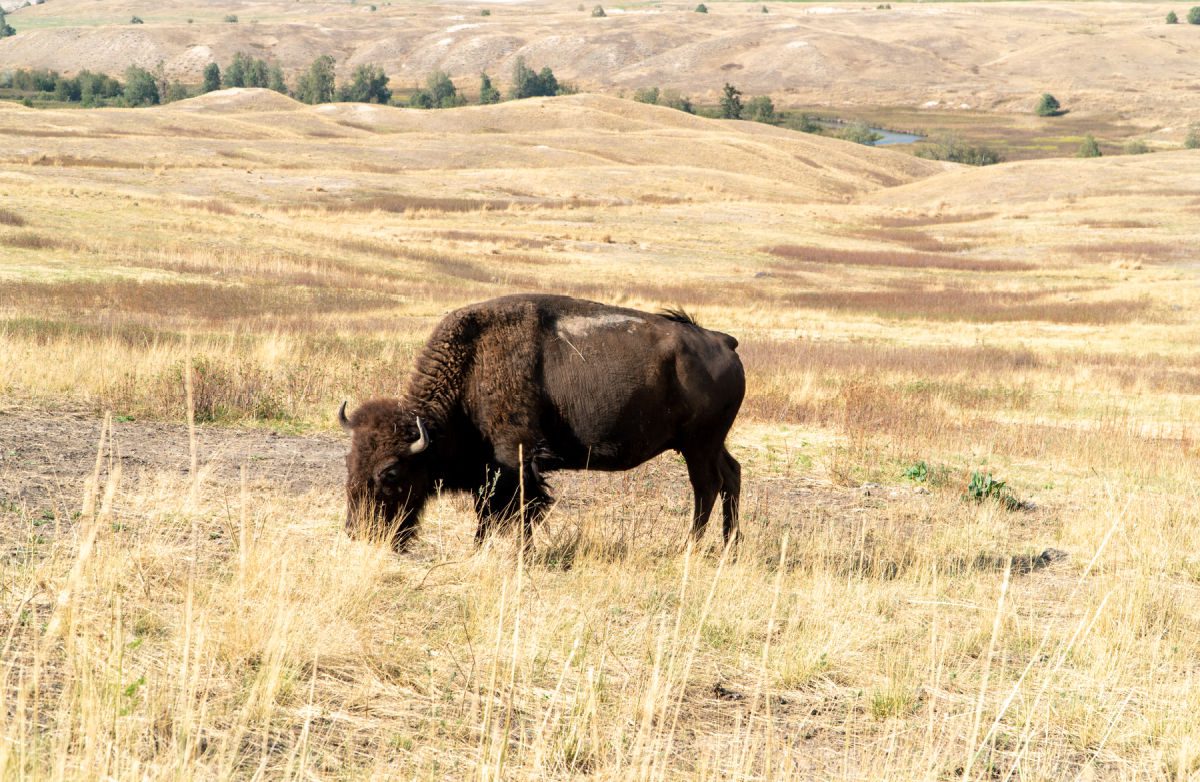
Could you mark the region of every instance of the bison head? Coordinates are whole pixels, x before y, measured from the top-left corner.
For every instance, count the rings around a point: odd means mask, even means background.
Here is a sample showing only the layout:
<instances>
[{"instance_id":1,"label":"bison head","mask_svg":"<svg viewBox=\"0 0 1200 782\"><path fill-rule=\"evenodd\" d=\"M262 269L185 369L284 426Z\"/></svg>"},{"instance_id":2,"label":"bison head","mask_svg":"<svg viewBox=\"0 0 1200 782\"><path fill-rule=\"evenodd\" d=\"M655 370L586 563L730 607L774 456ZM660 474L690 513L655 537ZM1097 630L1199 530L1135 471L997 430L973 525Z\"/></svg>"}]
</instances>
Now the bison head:
<instances>
[{"instance_id":1,"label":"bison head","mask_svg":"<svg viewBox=\"0 0 1200 782\"><path fill-rule=\"evenodd\" d=\"M364 404L348 419L344 402L338 412L339 423L353 436L347 459L347 532L353 537L388 541L394 549L401 550L416 531L420 513L433 487L433 478L426 452L430 441L424 422L397 400L373 400Z\"/></svg>"}]
</instances>

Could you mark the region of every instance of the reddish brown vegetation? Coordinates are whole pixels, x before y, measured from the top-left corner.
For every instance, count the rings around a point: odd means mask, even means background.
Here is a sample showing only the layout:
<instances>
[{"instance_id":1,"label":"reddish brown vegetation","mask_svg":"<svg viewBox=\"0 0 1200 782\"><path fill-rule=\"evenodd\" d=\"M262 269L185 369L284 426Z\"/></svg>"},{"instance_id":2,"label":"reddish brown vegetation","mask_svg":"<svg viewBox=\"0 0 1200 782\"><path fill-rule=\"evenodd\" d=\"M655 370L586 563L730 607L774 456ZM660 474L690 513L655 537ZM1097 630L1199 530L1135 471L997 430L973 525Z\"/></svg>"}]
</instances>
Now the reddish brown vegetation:
<instances>
[{"instance_id":1,"label":"reddish brown vegetation","mask_svg":"<svg viewBox=\"0 0 1200 782\"><path fill-rule=\"evenodd\" d=\"M1027 271L1036 268L1033 264L1016 261L999 260L995 261L952 255L942 255L930 253L916 253L870 250L842 250L792 245L777 245L765 249L771 254L801 263L875 267L920 268L931 268L970 271L997 272Z\"/></svg>"}]
</instances>

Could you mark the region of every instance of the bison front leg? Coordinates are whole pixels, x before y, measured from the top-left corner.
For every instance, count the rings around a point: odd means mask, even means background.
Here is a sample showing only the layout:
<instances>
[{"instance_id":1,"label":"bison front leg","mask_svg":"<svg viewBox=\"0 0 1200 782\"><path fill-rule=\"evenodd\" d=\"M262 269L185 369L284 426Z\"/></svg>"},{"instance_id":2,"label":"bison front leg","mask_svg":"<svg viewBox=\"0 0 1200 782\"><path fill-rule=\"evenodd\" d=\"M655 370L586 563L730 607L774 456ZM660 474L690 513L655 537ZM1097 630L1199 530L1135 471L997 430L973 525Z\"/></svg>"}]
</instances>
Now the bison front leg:
<instances>
[{"instance_id":1,"label":"bison front leg","mask_svg":"<svg viewBox=\"0 0 1200 782\"><path fill-rule=\"evenodd\" d=\"M507 529L519 520L523 520L523 531L527 545L532 537L533 526L543 518L552 503L552 499L541 483L528 470L523 473L525 483L522 506L521 473L505 467L495 467L488 470L488 479L476 494L475 506L478 522L475 538L476 545L481 545L491 531Z\"/></svg>"}]
</instances>

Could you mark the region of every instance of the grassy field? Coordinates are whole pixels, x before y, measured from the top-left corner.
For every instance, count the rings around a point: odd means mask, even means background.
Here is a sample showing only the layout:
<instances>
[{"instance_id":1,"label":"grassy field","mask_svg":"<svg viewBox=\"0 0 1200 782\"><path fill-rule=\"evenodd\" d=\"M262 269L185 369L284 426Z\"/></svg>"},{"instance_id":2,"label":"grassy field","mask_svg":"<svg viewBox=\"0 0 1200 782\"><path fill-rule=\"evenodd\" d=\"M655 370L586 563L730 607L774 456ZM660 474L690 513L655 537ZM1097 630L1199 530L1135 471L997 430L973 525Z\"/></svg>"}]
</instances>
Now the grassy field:
<instances>
[{"instance_id":1,"label":"grassy field","mask_svg":"<svg viewBox=\"0 0 1200 782\"><path fill-rule=\"evenodd\" d=\"M396 779L909 780L1191 779L1200 773L1199 639L1200 343L1195 152L1025 162L973 170L748 123L722 123L608 98L581 96L427 113L372 107L301 107L271 93L240 90L149 110L0 110L0 629L0 779ZM507 537L474 550L468 502L449 496L433 504L416 545L401 557L342 535L344 466L335 406L402 389L414 353L443 312L465 303L520 290L558 291L648 309L679 305L740 340L749 393L729 446L744 466L744 546L729 557L712 533L695 549L685 546L690 500L682 461L670 454L625 475L556 474L557 505L525 558Z\"/></svg>"}]
</instances>

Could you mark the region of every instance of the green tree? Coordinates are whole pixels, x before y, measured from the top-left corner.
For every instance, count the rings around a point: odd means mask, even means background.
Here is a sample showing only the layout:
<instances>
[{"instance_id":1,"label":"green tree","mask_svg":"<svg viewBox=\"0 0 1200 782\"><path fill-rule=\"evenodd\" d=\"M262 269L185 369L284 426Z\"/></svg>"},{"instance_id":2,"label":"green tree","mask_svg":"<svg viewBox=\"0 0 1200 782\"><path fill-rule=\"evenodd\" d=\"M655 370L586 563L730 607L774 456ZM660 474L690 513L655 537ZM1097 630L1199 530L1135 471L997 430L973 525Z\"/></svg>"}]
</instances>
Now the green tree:
<instances>
[{"instance_id":1,"label":"green tree","mask_svg":"<svg viewBox=\"0 0 1200 782\"><path fill-rule=\"evenodd\" d=\"M387 86L389 79L380 66L369 64L364 64L356 67L349 84L343 86L339 92L339 100L347 102L374 103L386 104L391 100L392 92Z\"/></svg>"},{"instance_id":2,"label":"green tree","mask_svg":"<svg viewBox=\"0 0 1200 782\"><path fill-rule=\"evenodd\" d=\"M249 87L264 88L268 87L268 66L264 59L255 59L247 57L245 71L245 86Z\"/></svg>"},{"instance_id":3,"label":"green tree","mask_svg":"<svg viewBox=\"0 0 1200 782\"><path fill-rule=\"evenodd\" d=\"M705 4L701 3L694 8L695 12L700 13L707 14L708 10Z\"/></svg>"},{"instance_id":4,"label":"green tree","mask_svg":"<svg viewBox=\"0 0 1200 782\"><path fill-rule=\"evenodd\" d=\"M1040 98L1035 108L1035 113L1039 116L1046 117L1058 115L1061 111L1061 106L1058 100L1052 95L1048 93L1044 93Z\"/></svg>"},{"instance_id":5,"label":"green tree","mask_svg":"<svg viewBox=\"0 0 1200 782\"><path fill-rule=\"evenodd\" d=\"M597 5L592 9L591 16L594 18L601 18L606 17L606 13L601 5Z\"/></svg>"},{"instance_id":6,"label":"green tree","mask_svg":"<svg viewBox=\"0 0 1200 782\"><path fill-rule=\"evenodd\" d=\"M296 97L303 102L310 104L327 103L333 101L335 94L334 59L328 55L323 55L315 59L307 71L300 76L297 86Z\"/></svg>"},{"instance_id":7,"label":"green tree","mask_svg":"<svg viewBox=\"0 0 1200 782\"><path fill-rule=\"evenodd\" d=\"M777 121L777 116L773 102L769 96L756 96L747 102L745 108L745 112L748 119L769 124L773 124Z\"/></svg>"},{"instance_id":8,"label":"green tree","mask_svg":"<svg viewBox=\"0 0 1200 782\"><path fill-rule=\"evenodd\" d=\"M1102 153L1095 139L1091 134L1087 134L1080 145L1077 152L1077 157L1084 158L1092 158L1101 157Z\"/></svg>"},{"instance_id":9,"label":"green tree","mask_svg":"<svg viewBox=\"0 0 1200 782\"><path fill-rule=\"evenodd\" d=\"M4 11L0 8L0 38L8 37L16 34L16 29L7 23Z\"/></svg>"},{"instance_id":10,"label":"green tree","mask_svg":"<svg viewBox=\"0 0 1200 782\"><path fill-rule=\"evenodd\" d=\"M203 74L202 93L207 93L221 89L221 74L219 66L216 62L212 62L205 67Z\"/></svg>"},{"instance_id":11,"label":"green tree","mask_svg":"<svg viewBox=\"0 0 1200 782\"><path fill-rule=\"evenodd\" d=\"M721 117L725 119L740 119L742 115L743 106L741 99L741 91L729 83L725 83L722 96L720 102Z\"/></svg>"},{"instance_id":12,"label":"green tree","mask_svg":"<svg viewBox=\"0 0 1200 782\"><path fill-rule=\"evenodd\" d=\"M72 102L81 100L81 85L78 78L70 79L59 76L55 83L54 95L56 100L62 102Z\"/></svg>"},{"instance_id":13,"label":"green tree","mask_svg":"<svg viewBox=\"0 0 1200 782\"><path fill-rule=\"evenodd\" d=\"M271 65L268 74L268 80L267 87L271 90L286 95L288 91L281 67L276 63Z\"/></svg>"},{"instance_id":14,"label":"green tree","mask_svg":"<svg viewBox=\"0 0 1200 782\"><path fill-rule=\"evenodd\" d=\"M125 72L124 98L127 106L134 107L159 104L160 100L159 90L154 74L143 68L136 66L130 66Z\"/></svg>"},{"instance_id":15,"label":"green tree","mask_svg":"<svg viewBox=\"0 0 1200 782\"><path fill-rule=\"evenodd\" d=\"M1167 13L1166 18L1166 23L1170 25L1178 24L1178 17L1176 13L1172 10Z\"/></svg>"},{"instance_id":16,"label":"green tree","mask_svg":"<svg viewBox=\"0 0 1200 782\"><path fill-rule=\"evenodd\" d=\"M1187 20L1189 24L1200 25L1200 5L1189 9L1187 16Z\"/></svg>"},{"instance_id":17,"label":"green tree","mask_svg":"<svg viewBox=\"0 0 1200 782\"><path fill-rule=\"evenodd\" d=\"M514 67L512 94L513 99L520 99L532 97L553 96L559 94L559 85L555 76L549 67L545 67L539 72L535 72L525 64L523 57L518 57Z\"/></svg>"},{"instance_id":18,"label":"green tree","mask_svg":"<svg viewBox=\"0 0 1200 782\"><path fill-rule=\"evenodd\" d=\"M493 85L489 76L485 73L481 73L480 86L480 97L479 102L484 105L489 104L495 104L500 102L501 96L500 92Z\"/></svg>"},{"instance_id":19,"label":"green tree","mask_svg":"<svg viewBox=\"0 0 1200 782\"><path fill-rule=\"evenodd\" d=\"M223 83L226 88L238 88L246 86L246 70L249 58L241 52L236 52L232 61L224 72Z\"/></svg>"}]
</instances>

